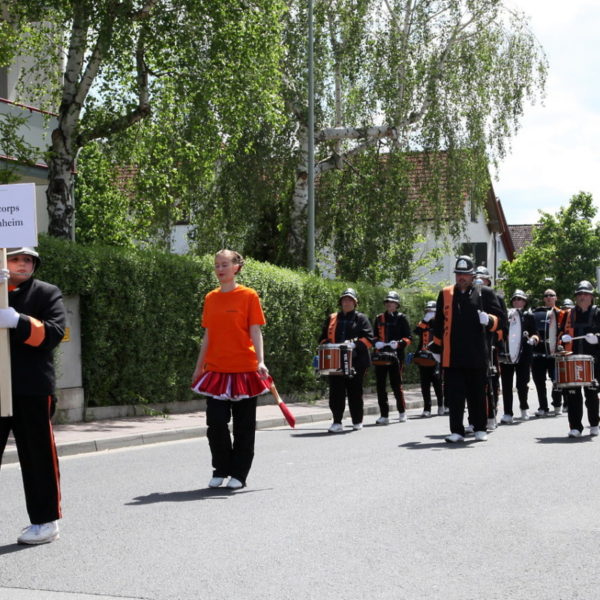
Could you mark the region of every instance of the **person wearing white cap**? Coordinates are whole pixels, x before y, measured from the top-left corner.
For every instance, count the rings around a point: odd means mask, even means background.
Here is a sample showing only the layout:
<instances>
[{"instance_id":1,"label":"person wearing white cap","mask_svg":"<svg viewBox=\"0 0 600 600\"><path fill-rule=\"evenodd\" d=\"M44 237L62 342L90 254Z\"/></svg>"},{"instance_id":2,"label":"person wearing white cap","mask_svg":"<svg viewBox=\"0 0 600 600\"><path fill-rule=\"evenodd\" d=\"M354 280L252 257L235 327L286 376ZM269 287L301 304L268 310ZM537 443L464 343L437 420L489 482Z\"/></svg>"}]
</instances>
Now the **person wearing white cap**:
<instances>
[{"instance_id":1,"label":"person wearing white cap","mask_svg":"<svg viewBox=\"0 0 600 600\"><path fill-rule=\"evenodd\" d=\"M10 333L11 369L13 416L0 418L0 461L4 451L9 433L13 432L21 468L27 509L31 524L23 530L17 541L22 544L41 544L55 541L59 536L58 521L61 517L60 476L56 448L50 420L55 408L55 372L53 360L53 351L64 337L66 314L60 290L55 286L32 277L40 263L39 254L32 247L8 248L7 255L8 269L0 274L8 283L9 308L0 309L0 328L8 328Z\"/></svg>"}]
</instances>

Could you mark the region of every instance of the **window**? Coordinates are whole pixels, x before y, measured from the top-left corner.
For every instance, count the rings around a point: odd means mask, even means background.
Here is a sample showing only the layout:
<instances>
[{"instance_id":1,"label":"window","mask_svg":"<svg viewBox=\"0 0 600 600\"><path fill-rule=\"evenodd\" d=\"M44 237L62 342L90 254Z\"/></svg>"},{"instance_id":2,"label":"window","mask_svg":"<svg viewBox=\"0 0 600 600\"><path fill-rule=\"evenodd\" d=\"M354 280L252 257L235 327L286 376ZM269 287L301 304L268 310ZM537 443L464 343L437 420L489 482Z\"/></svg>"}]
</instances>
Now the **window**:
<instances>
[{"instance_id":1,"label":"window","mask_svg":"<svg viewBox=\"0 0 600 600\"><path fill-rule=\"evenodd\" d=\"M468 255L472 257L476 266L481 266L479 265L487 266L487 242L477 242L475 243L463 243L460 247L460 254Z\"/></svg>"}]
</instances>

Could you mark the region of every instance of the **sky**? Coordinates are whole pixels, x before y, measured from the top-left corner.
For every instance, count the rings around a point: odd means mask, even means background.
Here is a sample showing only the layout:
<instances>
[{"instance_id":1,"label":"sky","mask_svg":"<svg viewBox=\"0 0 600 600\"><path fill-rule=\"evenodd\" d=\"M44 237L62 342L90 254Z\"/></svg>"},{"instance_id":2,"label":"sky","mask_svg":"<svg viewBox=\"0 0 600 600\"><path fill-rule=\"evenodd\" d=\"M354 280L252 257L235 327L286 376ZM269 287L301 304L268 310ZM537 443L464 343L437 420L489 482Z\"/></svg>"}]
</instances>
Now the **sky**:
<instances>
[{"instance_id":1,"label":"sky","mask_svg":"<svg viewBox=\"0 0 600 600\"><path fill-rule=\"evenodd\" d=\"M600 37L600 0L506 0L507 7L517 8L529 15L531 29L545 50L549 64L546 96L542 104L526 107L520 130L512 142L512 150L500 165L493 184L497 196L501 201L508 224L524 224L538 222L539 210L554 213L563 206L567 206L571 197L581 191L591 193L600 215Z\"/></svg>"}]
</instances>

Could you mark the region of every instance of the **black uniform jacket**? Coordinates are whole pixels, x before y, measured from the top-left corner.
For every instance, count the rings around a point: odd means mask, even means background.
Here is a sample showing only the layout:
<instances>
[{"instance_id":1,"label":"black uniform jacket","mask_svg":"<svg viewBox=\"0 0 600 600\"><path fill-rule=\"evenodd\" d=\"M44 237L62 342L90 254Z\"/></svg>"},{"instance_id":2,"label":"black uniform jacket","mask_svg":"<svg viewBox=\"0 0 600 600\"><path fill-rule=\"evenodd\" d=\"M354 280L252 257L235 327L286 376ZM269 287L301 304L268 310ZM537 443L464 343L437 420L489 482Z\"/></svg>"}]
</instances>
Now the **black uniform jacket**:
<instances>
[{"instance_id":1,"label":"black uniform jacket","mask_svg":"<svg viewBox=\"0 0 600 600\"><path fill-rule=\"evenodd\" d=\"M437 299L436 314L433 326L434 340L430 348L433 352L441 354L441 366L446 368L450 367L469 368L484 368L488 365L489 353L485 332L493 332L505 326L504 315L496 294L490 287L481 286L480 291L474 286L470 286L464 293L454 284L441 290ZM489 322L484 328L480 323L478 310L489 314Z\"/></svg>"},{"instance_id":2,"label":"black uniform jacket","mask_svg":"<svg viewBox=\"0 0 600 600\"><path fill-rule=\"evenodd\" d=\"M31 278L8 293L9 303L20 315L19 321L16 328L10 330L11 369L13 395L38 395L53 394L55 386L55 373L53 361L53 351L65 335L66 314L61 291L55 286L37 279Z\"/></svg>"},{"instance_id":3,"label":"black uniform jacket","mask_svg":"<svg viewBox=\"0 0 600 600\"><path fill-rule=\"evenodd\" d=\"M374 339L372 327L367 316L361 312L353 311L345 314L342 311L332 314L325 320L319 340L319 344L330 343L342 343L346 341L351 341L355 342L355 348L353 352L353 365L358 370L365 370L370 364L370 359L369 348L372 347Z\"/></svg>"},{"instance_id":4,"label":"black uniform jacket","mask_svg":"<svg viewBox=\"0 0 600 600\"><path fill-rule=\"evenodd\" d=\"M410 328L407 318L404 314L397 311L391 314L387 311L380 314L375 318L374 327L375 341L385 342L389 342L394 340L399 342L396 352L400 361L404 359L404 349L411 343L412 339Z\"/></svg>"},{"instance_id":5,"label":"black uniform jacket","mask_svg":"<svg viewBox=\"0 0 600 600\"><path fill-rule=\"evenodd\" d=\"M559 333L559 341L563 334L568 334L574 337L582 336L588 333L600 333L600 309L593 304L588 310L584 312L578 307L566 310L562 323L562 327ZM580 339L568 343L558 342L563 345L565 351L571 351L575 354L591 355L600 358L600 344L591 345L584 339Z\"/></svg>"}]
</instances>

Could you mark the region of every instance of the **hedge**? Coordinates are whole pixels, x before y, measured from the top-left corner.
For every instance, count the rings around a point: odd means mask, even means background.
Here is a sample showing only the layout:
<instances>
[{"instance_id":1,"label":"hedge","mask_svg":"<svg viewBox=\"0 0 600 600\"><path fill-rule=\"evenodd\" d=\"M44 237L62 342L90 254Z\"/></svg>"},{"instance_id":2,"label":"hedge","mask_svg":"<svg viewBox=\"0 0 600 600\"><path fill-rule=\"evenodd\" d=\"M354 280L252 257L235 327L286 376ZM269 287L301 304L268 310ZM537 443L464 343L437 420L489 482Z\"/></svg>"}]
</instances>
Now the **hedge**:
<instances>
[{"instance_id":1,"label":"hedge","mask_svg":"<svg viewBox=\"0 0 600 600\"><path fill-rule=\"evenodd\" d=\"M83 383L88 406L100 406L120 404L163 403L190 399L193 395L189 388L202 334L200 319L202 300L206 293L218 285L213 272L213 256L196 257L174 255L155 250L92 246L86 246L41 235L39 247L42 260L39 277L59 286L65 295L80 295ZM324 279L318 276L248 260L237 281L258 290L268 322L263 331L265 342L265 360L281 392L292 396L315 397L325 391L324 383L316 378L312 366L317 341L325 316L336 310L339 293L347 287L355 287L359 293L360 310L373 317L382 310L386 289L363 282L355 283ZM428 295L405 294L402 310L407 313L412 327L422 314L422 306ZM408 381L415 380L414 367L406 371Z\"/></svg>"}]
</instances>

